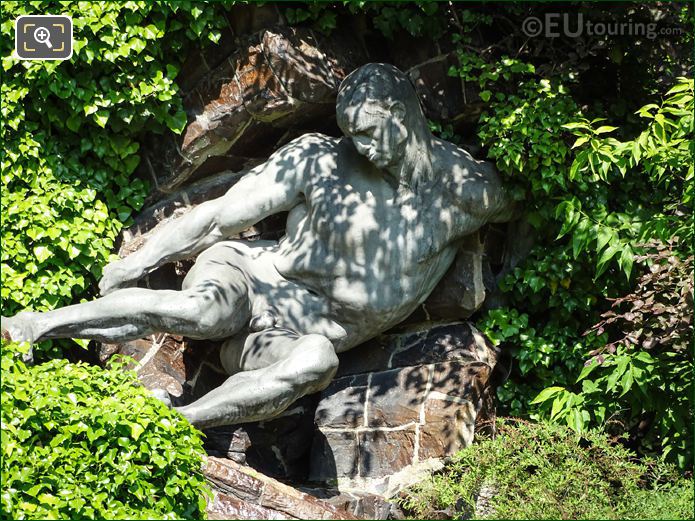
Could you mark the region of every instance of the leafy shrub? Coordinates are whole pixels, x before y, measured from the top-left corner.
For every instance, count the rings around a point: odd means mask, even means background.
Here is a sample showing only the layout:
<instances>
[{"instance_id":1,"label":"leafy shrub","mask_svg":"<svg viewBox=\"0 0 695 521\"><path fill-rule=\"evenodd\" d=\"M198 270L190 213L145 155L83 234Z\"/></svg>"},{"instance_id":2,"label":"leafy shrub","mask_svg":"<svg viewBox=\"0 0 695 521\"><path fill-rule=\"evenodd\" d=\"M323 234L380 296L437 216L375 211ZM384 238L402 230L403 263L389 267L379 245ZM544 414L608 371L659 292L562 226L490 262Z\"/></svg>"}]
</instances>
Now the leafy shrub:
<instances>
[{"instance_id":1,"label":"leafy shrub","mask_svg":"<svg viewBox=\"0 0 695 521\"><path fill-rule=\"evenodd\" d=\"M207 490L202 472L203 448L199 433L182 417L149 395L132 372L124 372L118 366L105 371L97 367L57 360L29 367L16 357L18 346L2 343L2 506L3 518L22 519L68 519L97 518L124 519L199 518L204 516Z\"/></svg>"},{"instance_id":2,"label":"leafy shrub","mask_svg":"<svg viewBox=\"0 0 695 521\"><path fill-rule=\"evenodd\" d=\"M693 252L692 207L695 177L693 159L695 148L693 129L693 80L681 76L668 91L661 104L651 103L640 108L636 113L647 124L634 139L622 141L604 135L618 131L617 127L604 125L594 128L597 121L582 119L563 125L577 137L573 147L578 150L569 172L569 179L584 178L600 186L610 185L613 192L615 186L627 182L630 189L628 200L620 201L630 216L607 213L604 217L601 207L583 209L580 201L568 201L556 211L564 216L561 234L570 234L579 251L587 249L587 244L595 244L598 257L597 275L601 274L609 260L617 256L621 268L629 277L634 247L629 242L645 242L651 239L669 240L675 237L679 242L678 250L685 254Z\"/></svg>"},{"instance_id":3,"label":"leafy shrub","mask_svg":"<svg viewBox=\"0 0 695 521\"><path fill-rule=\"evenodd\" d=\"M600 277L609 261L614 260L628 278L636 259L642 272L647 271L636 283L637 290L614 300L616 304L633 302L632 308L619 315L607 314L594 330L598 334L583 338L587 357L593 355L598 364L590 364L577 377L581 386L568 390L561 384L547 388L532 402L540 404L541 415L580 429L586 424L600 425L609 419L620 423L632 436L632 443L645 453L658 452L678 463L682 469L691 467L693 461L692 438L687 427L692 422L692 353L690 347L692 299L692 216L688 211L692 203L693 177L692 151L693 121L693 81L681 77L661 105L651 104L641 108L637 113L649 122L634 140L624 141L599 136L616 131L616 127L604 126L596 129L586 120L567 125L577 136L575 147L580 147L569 172L570 178L583 175L595 182L617 185L622 178L632 177L631 196L624 199L626 211L622 213L582 209L581 201L573 200L556 213L565 216L560 235L567 233L578 252L590 250L596 260L596 277ZM604 346L607 337L599 335L620 319L621 347L617 352L615 341ZM659 246L661 253L648 253L641 241L649 239L653 241L668 240L672 247ZM597 366L601 368L591 380L587 374Z\"/></svg>"},{"instance_id":4,"label":"leafy shrub","mask_svg":"<svg viewBox=\"0 0 695 521\"><path fill-rule=\"evenodd\" d=\"M586 358L586 352L597 345L587 345L581 334L591 323L585 320L593 315L597 318L596 305L605 295L622 290L627 282L614 277L595 278L595 260L592 255L577 248L566 235L558 237L564 220L557 210L580 196L605 209L607 204L603 188L585 178L568 179L573 157L567 133L561 129L567 122L580 117L581 113L568 88L559 78L551 80L540 77L534 68L502 56L497 64L482 64L475 58L465 58L471 51L461 51L458 58L465 67L449 72L472 80L477 73L485 75L483 87L496 93L481 116L477 134L516 197L524 200L525 217L535 229L536 245L525 261L502 280L500 286L507 296L509 306L487 312L479 320L480 326L495 342L513 350L517 363L512 377L500 391L500 397L507 405L507 412L513 415L528 415L536 409L530 402L547 384L564 385L573 383Z\"/></svg>"},{"instance_id":5,"label":"leafy shrub","mask_svg":"<svg viewBox=\"0 0 695 521\"><path fill-rule=\"evenodd\" d=\"M622 447L611 444L605 435L592 430L580 435L566 427L541 423L499 423L499 435L494 439L486 439L459 452L441 473L410 490L401 504L417 518L443 518L550 519L693 519L693 480L680 477L674 466L652 461L637 462L631 453Z\"/></svg>"},{"instance_id":6,"label":"leafy shrub","mask_svg":"<svg viewBox=\"0 0 695 521\"><path fill-rule=\"evenodd\" d=\"M142 206L147 188L143 180L131 178L140 161L138 138L141 132L183 131L186 121L175 79L190 42L219 39L218 25L225 22L217 4L203 9L195 2L67 2L49 1L31 2L4 1L0 13L0 50L3 70L1 139L4 151L1 162L2 259L2 313L9 316L23 309L43 311L73 303L76 299L93 295L94 282L109 259L119 230L130 223L130 215ZM22 14L71 14L74 25L74 54L69 61L21 61L13 57L13 20Z\"/></svg>"},{"instance_id":7,"label":"leafy shrub","mask_svg":"<svg viewBox=\"0 0 695 521\"><path fill-rule=\"evenodd\" d=\"M692 356L668 354L644 373L626 373L643 376L628 397L624 389L614 397L615 379L624 377L626 364L639 354L633 350L610 356L603 369L614 365L621 375L575 385L586 360L606 343L606 336L582 334L598 321L608 299L628 294L634 285L633 266L637 258L644 270L643 242L652 240L673 241L675 254L683 258L692 252L693 128L693 81L679 77L660 104L648 104L636 112L647 127L631 126L636 138L621 141L613 136L620 128L604 124L604 118L587 119L563 82L567 77L539 78L535 68L504 56L488 62L468 51L459 50L460 67L451 69L451 74L479 83L481 100L488 104L479 121L478 136L517 198L525 200L526 218L536 229L537 244L526 260L501 281L509 306L487 312L479 319L480 328L499 344L514 350L517 362L511 378L500 393L509 413L558 421L580 431L602 425L608 420L620 420L620 433L631 431L649 415L654 431L638 435L647 442L631 440L646 453L660 450L684 469L692 466L692 452L681 432L691 416L689 399L692 377L673 378L692 363ZM641 399L637 387L654 397L665 393L676 406L673 410ZM593 409L598 395L611 397L613 407ZM624 357L619 366L613 356Z\"/></svg>"},{"instance_id":8,"label":"leafy shrub","mask_svg":"<svg viewBox=\"0 0 695 521\"><path fill-rule=\"evenodd\" d=\"M693 299L693 256L681 260L667 244L655 243L652 251L637 260L650 266L639 279L634 292L614 300L611 309L603 314L601 321L592 327L589 333L613 340L588 354L593 356L586 362L577 380L581 385L581 391L558 386L549 387L534 400L545 414L555 421L572 424L578 415L599 425L610 419L625 426L642 452L657 453L674 458L683 469L692 461L693 441L692 431L693 389L692 319Z\"/></svg>"}]
</instances>

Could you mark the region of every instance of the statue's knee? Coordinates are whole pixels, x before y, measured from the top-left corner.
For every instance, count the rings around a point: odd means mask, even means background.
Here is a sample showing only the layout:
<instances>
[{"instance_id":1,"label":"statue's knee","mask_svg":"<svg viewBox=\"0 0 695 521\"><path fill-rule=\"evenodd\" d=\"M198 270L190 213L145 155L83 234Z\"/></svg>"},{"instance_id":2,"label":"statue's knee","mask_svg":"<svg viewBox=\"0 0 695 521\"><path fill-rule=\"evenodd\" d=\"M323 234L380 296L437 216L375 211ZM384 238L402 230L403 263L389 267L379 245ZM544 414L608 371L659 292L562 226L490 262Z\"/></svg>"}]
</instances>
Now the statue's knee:
<instances>
[{"instance_id":1,"label":"statue's knee","mask_svg":"<svg viewBox=\"0 0 695 521\"><path fill-rule=\"evenodd\" d=\"M326 380L326 384L333 378L338 367L339 361L333 345L330 340L321 335L307 335L301 338L302 344L302 356L306 361L308 370L322 380Z\"/></svg>"},{"instance_id":2,"label":"statue's knee","mask_svg":"<svg viewBox=\"0 0 695 521\"><path fill-rule=\"evenodd\" d=\"M249 314L246 295L228 292L216 286L212 286L203 290L198 289L190 290L194 295L193 312L191 317L203 338L220 338L230 336L243 328L249 320Z\"/></svg>"},{"instance_id":3,"label":"statue's knee","mask_svg":"<svg viewBox=\"0 0 695 521\"><path fill-rule=\"evenodd\" d=\"M194 319L196 323L196 327L201 333L204 339L205 338L213 339L224 335L223 329L225 325L225 321L223 316L219 309L215 305L208 304L208 305L199 307L197 317Z\"/></svg>"},{"instance_id":4,"label":"statue's knee","mask_svg":"<svg viewBox=\"0 0 695 521\"><path fill-rule=\"evenodd\" d=\"M201 333L204 338L211 338L215 337L224 320L220 303L214 295L208 292L198 292L192 300L190 305L185 311L190 321L194 324L196 329Z\"/></svg>"}]
</instances>

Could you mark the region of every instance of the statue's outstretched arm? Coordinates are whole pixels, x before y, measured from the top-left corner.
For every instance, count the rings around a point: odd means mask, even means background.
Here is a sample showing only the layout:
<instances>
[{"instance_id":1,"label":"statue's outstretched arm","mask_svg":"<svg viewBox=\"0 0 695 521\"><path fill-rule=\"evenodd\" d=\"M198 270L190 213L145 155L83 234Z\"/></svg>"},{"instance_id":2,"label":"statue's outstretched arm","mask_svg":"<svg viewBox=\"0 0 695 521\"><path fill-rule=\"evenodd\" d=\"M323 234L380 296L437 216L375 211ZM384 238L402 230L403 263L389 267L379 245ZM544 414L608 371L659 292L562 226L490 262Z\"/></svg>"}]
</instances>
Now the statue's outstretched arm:
<instances>
[{"instance_id":1,"label":"statue's outstretched arm","mask_svg":"<svg viewBox=\"0 0 695 521\"><path fill-rule=\"evenodd\" d=\"M273 154L266 163L253 169L239 180L226 194L216 199L202 203L185 215L168 223L150 237L142 248L129 256L106 266L99 286L102 294L106 294L120 287L127 286L165 263L192 257L216 243L234 235L272 214L289 210L301 200L303 184L302 154L297 154L296 140Z\"/></svg>"}]
</instances>

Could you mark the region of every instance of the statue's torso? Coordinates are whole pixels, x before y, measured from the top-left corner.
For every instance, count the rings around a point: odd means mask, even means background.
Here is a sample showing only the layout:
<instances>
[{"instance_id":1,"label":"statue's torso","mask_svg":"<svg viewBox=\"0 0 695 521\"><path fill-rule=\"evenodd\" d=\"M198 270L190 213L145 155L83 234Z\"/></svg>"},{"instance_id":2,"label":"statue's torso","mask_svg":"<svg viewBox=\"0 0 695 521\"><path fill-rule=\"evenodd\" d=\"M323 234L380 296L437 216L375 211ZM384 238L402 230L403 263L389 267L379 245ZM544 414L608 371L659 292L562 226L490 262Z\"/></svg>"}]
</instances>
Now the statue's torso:
<instances>
[{"instance_id":1,"label":"statue's torso","mask_svg":"<svg viewBox=\"0 0 695 521\"><path fill-rule=\"evenodd\" d=\"M460 236L451 224L452 209L444 206L441 194L430 192L424 198L413 194L397 195L397 186L388 182L384 174L352 149L348 142L335 140L332 148L314 161L306 178L305 201L291 210L287 223L286 236L281 240L275 264L279 272L288 279L299 281L317 293L327 298L335 317L365 325L365 321L380 329L399 322L427 297L453 261L456 249L456 239Z\"/></svg>"}]
</instances>

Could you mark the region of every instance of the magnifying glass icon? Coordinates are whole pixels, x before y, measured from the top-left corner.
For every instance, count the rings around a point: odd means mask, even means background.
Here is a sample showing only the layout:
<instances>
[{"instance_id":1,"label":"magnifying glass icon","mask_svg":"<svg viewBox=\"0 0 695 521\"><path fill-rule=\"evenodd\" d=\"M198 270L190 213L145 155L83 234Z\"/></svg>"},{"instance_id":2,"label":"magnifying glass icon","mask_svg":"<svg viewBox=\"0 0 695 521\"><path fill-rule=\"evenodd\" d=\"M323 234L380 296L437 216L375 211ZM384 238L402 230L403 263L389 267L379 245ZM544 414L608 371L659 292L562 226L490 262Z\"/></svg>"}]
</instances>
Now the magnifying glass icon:
<instances>
[{"instance_id":1,"label":"magnifying glass icon","mask_svg":"<svg viewBox=\"0 0 695 521\"><path fill-rule=\"evenodd\" d=\"M50 31L44 27L38 27L34 32L34 37L37 42L44 44L50 49L52 46L50 42Z\"/></svg>"}]
</instances>

